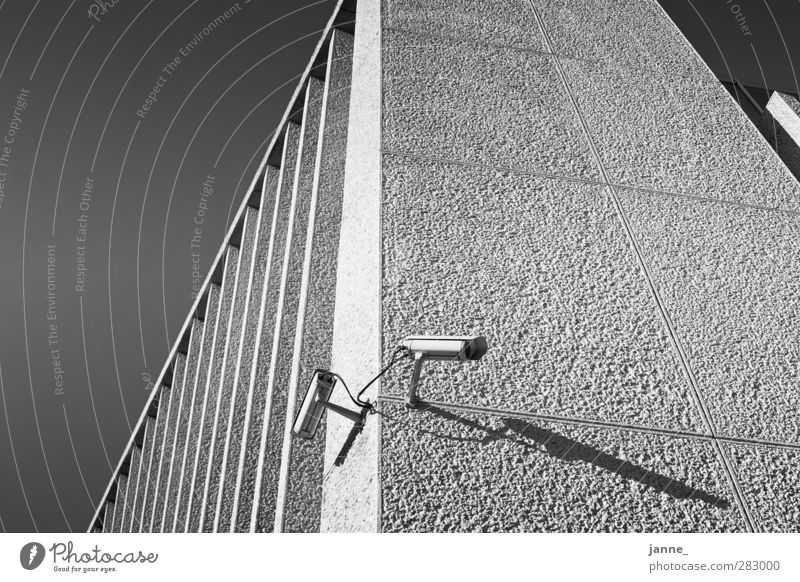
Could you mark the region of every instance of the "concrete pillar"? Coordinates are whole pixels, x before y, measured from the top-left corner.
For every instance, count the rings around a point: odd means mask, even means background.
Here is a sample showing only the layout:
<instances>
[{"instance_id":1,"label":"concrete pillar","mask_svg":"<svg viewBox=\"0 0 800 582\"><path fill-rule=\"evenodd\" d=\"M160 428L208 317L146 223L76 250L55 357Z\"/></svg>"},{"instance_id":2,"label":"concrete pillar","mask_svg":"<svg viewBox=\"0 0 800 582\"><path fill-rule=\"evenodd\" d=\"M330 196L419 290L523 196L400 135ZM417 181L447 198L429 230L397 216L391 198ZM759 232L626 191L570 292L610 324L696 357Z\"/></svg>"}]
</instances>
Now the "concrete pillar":
<instances>
[{"instance_id":1,"label":"concrete pillar","mask_svg":"<svg viewBox=\"0 0 800 582\"><path fill-rule=\"evenodd\" d=\"M793 96L776 91L772 93L764 111L759 128L795 177L800 179L800 102Z\"/></svg>"},{"instance_id":2,"label":"concrete pillar","mask_svg":"<svg viewBox=\"0 0 800 582\"><path fill-rule=\"evenodd\" d=\"M343 376L351 387L363 386L379 372L381 363L380 319L381 315L381 84L381 0L358 0L353 53L352 82L338 261L331 369ZM320 531L377 531L380 527L380 497L378 473L380 445L380 416L370 416L362 433L352 435L353 423L334 414L328 414L325 451L325 475ZM334 392L331 402L342 405L353 405L340 385ZM375 402L381 384L377 381L364 396ZM343 460L342 453L346 444L349 450Z\"/></svg>"}]
</instances>

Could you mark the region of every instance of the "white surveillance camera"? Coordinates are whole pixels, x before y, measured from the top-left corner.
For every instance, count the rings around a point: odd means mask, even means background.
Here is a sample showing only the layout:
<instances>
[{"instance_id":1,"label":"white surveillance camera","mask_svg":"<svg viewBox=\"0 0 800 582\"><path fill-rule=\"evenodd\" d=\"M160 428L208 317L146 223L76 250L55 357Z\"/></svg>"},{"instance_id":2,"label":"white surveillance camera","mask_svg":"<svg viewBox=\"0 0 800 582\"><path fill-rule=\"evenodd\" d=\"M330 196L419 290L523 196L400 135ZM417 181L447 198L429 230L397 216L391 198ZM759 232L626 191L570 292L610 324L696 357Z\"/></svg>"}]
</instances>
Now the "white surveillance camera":
<instances>
[{"instance_id":1,"label":"white surveillance camera","mask_svg":"<svg viewBox=\"0 0 800 582\"><path fill-rule=\"evenodd\" d=\"M302 404L294 422L293 429L294 434L303 438L310 439L314 437L323 415L327 408L353 421L358 426L363 426L369 406L362 407L361 411L353 411L329 402L332 393L336 383L336 377L333 373L317 368L307 390Z\"/></svg>"},{"instance_id":2,"label":"white surveillance camera","mask_svg":"<svg viewBox=\"0 0 800 582\"><path fill-rule=\"evenodd\" d=\"M485 338L481 336L407 336L401 343L413 357L434 360L479 360L489 349Z\"/></svg>"},{"instance_id":3,"label":"white surveillance camera","mask_svg":"<svg viewBox=\"0 0 800 582\"><path fill-rule=\"evenodd\" d=\"M423 360L450 360L455 361L480 360L489 348L484 336L408 336L400 343L415 360L411 382L406 400L406 405L412 408L416 407L418 400L416 393Z\"/></svg>"}]
</instances>

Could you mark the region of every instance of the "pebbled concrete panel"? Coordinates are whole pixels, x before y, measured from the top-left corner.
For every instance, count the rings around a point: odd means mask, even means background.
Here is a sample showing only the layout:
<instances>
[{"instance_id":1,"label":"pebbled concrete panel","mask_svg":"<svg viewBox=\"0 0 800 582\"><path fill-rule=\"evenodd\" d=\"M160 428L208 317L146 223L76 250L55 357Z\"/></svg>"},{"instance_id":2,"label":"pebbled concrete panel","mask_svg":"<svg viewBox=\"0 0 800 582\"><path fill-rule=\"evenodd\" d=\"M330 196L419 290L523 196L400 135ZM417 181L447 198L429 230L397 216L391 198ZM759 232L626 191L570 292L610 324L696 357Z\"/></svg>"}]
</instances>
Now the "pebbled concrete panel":
<instances>
[{"instance_id":1,"label":"pebbled concrete panel","mask_svg":"<svg viewBox=\"0 0 800 582\"><path fill-rule=\"evenodd\" d=\"M610 179L614 184L687 194L776 208L800 210L800 186L727 92L709 73L700 78L664 77L644 73L635 75L610 63L562 59L563 68Z\"/></svg>"},{"instance_id":2,"label":"pebbled concrete panel","mask_svg":"<svg viewBox=\"0 0 800 582\"><path fill-rule=\"evenodd\" d=\"M233 494L231 531L248 532L250 527L258 447L265 393L256 389L259 385L256 376L258 357L262 347L261 321L264 307L263 300L269 280L273 234L276 230L276 205L280 172L278 168L268 166L264 179L263 193L259 218L259 232L256 244L253 283L242 347L241 386L248 392L245 410L240 412L242 425L238 460L239 466L232 492L228 490L226 480L226 494Z\"/></svg>"},{"instance_id":3,"label":"pebbled concrete panel","mask_svg":"<svg viewBox=\"0 0 800 582\"><path fill-rule=\"evenodd\" d=\"M214 345L214 334L216 330L216 323L219 307L220 287L214 284L210 284L208 293L197 362L196 366L197 370L192 385L192 393L187 424L184 449L180 456L182 460L179 481L175 527L174 531L183 533L187 529L196 458L200 425L202 421L204 407L208 404L206 397L208 372Z\"/></svg>"},{"instance_id":4,"label":"pebbled concrete panel","mask_svg":"<svg viewBox=\"0 0 800 582\"><path fill-rule=\"evenodd\" d=\"M248 206L244 219L240 250L237 263L235 283L225 342L225 352L220 364L221 374L214 431L209 456L209 472L207 476L207 488L205 514L203 524L203 531L217 531L220 502L220 484L224 474L223 465L233 394L236 363L238 358L245 307L250 278L255 239L255 230L258 219L258 211Z\"/></svg>"},{"instance_id":5,"label":"pebbled concrete panel","mask_svg":"<svg viewBox=\"0 0 800 582\"><path fill-rule=\"evenodd\" d=\"M767 140L796 178L800 178L800 102L794 97L785 93L773 92L768 102L758 127Z\"/></svg>"},{"instance_id":6,"label":"pebbled concrete panel","mask_svg":"<svg viewBox=\"0 0 800 582\"><path fill-rule=\"evenodd\" d=\"M297 395L297 383L292 381L291 375L295 348L301 285L306 248L309 214L313 190L325 86L322 81L312 77L309 82L304 109L299 162L295 178L293 208L290 212L289 241L284 266L284 293L281 305L281 326L277 346L273 348L279 354L273 371L276 390L272 401L276 404L276 397L285 401L285 416L275 426L275 437L282 440L280 459L281 464L276 501L276 516L275 531L314 531L319 529L319 498L307 498L297 507L286 508L286 500L292 443L291 426L294 420Z\"/></svg>"},{"instance_id":7,"label":"pebbled concrete panel","mask_svg":"<svg viewBox=\"0 0 800 582\"><path fill-rule=\"evenodd\" d=\"M130 531L135 533L140 531L142 523L141 518L144 505L145 494L149 479L150 460L154 442L156 423L155 419L147 417L145 424L145 433L140 453L139 469L136 486L134 494L134 504L131 515L131 522Z\"/></svg>"},{"instance_id":8,"label":"pebbled concrete panel","mask_svg":"<svg viewBox=\"0 0 800 582\"><path fill-rule=\"evenodd\" d=\"M180 352L176 354L171 388L169 392L168 417L166 422L165 435L160 455L155 490L156 494L150 532L164 532L164 515L168 490L167 485L170 473L170 467L178 422L182 379L186 368L186 355Z\"/></svg>"},{"instance_id":9,"label":"pebbled concrete panel","mask_svg":"<svg viewBox=\"0 0 800 582\"><path fill-rule=\"evenodd\" d=\"M384 32L383 55L383 150L535 172L595 179L600 178L584 135L561 82L551 56L494 47L482 47L478 50L468 41L444 40L412 33L388 30Z\"/></svg>"},{"instance_id":10,"label":"pebbled concrete panel","mask_svg":"<svg viewBox=\"0 0 800 582\"><path fill-rule=\"evenodd\" d=\"M433 408L410 412L401 404L383 402L382 463L383 531L426 532L516 531L559 532L690 532L743 531L743 523L712 445L707 441L514 418Z\"/></svg>"},{"instance_id":11,"label":"pebbled concrete panel","mask_svg":"<svg viewBox=\"0 0 800 582\"><path fill-rule=\"evenodd\" d=\"M555 52L560 55L590 60L603 60L615 66L628 68L628 75L656 75L663 78L706 76L710 73L700 57L656 2L651 0L592 0L577 2L570 0L533 0L534 4L541 17Z\"/></svg>"},{"instance_id":12,"label":"pebbled concrete panel","mask_svg":"<svg viewBox=\"0 0 800 582\"><path fill-rule=\"evenodd\" d=\"M201 521L207 505L206 495L209 472L216 469L209 462L209 455L219 403L219 389L222 372L221 364L223 357L231 307L233 301L239 252L237 247L229 246L226 253L213 339L213 345L210 356L209 370L206 380L203 414L200 424L194 474L192 480L192 490L190 494L190 510L187 523L187 532L201 532Z\"/></svg>"},{"instance_id":13,"label":"pebbled concrete panel","mask_svg":"<svg viewBox=\"0 0 800 582\"><path fill-rule=\"evenodd\" d=\"M253 498L250 520L250 531L271 532L274 527L283 426L285 415L285 400L279 397L273 378L274 365L278 356L274 349L281 291L281 284L290 212L293 197L294 179L298 163L300 126L290 121L287 125L281 168L276 218L274 222L269 278L263 293L259 328L260 338L254 389L256 403L253 409L257 415L251 421L248 450L252 451L246 460L246 465L255 467L252 484ZM249 482L242 485L247 488L251 486Z\"/></svg>"},{"instance_id":14,"label":"pebbled concrete panel","mask_svg":"<svg viewBox=\"0 0 800 582\"><path fill-rule=\"evenodd\" d=\"M117 478L117 490L114 508L114 513L112 523L111 532L120 534L124 512L125 498L128 480L127 475L119 475Z\"/></svg>"},{"instance_id":15,"label":"pebbled concrete panel","mask_svg":"<svg viewBox=\"0 0 800 582\"><path fill-rule=\"evenodd\" d=\"M758 517L762 532L800 532L800 450L794 450L758 446L728 445L727 449L734 463L744 490L745 495Z\"/></svg>"},{"instance_id":16,"label":"pebbled concrete panel","mask_svg":"<svg viewBox=\"0 0 800 582\"><path fill-rule=\"evenodd\" d=\"M478 2L471 0L383 0L382 11L384 28L400 29L435 36L444 36L461 40L468 39L484 43L501 45L535 51L546 51L545 46L538 31L537 22L531 10L529 0L493 0Z\"/></svg>"},{"instance_id":17,"label":"pebbled concrete panel","mask_svg":"<svg viewBox=\"0 0 800 582\"><path fill-rule=\"evenodd\" d=\"M324 112L316 159L315 176L307 233L306 252L303 267L304 281L301 289L291 379L296 395L293 413L299 409L308 383L315 369L330 367L335 295L333 289L336 279L345 160L341 153L346 150L347 141L352 64L353 36L341 31L335 31L329 52L328 73L325 91ZM284 531L319 531L326 428L324 418L314 440L293 439L287 474ZM295 421L293 416L287 415L287 420Z\"/></svg>"},{"instance_id":18,"label":"pebbled concrete panel","mask_svg":"<svg viewBox=\"0 0 800 582\"><path fill-rule=\"evenodd\" d=\"M178 400L178 414L176 420L177 425L172 448L170 454L170 463L165 494L164 515L162 526L162 532L175 532L175 521L181 477L183 452L185 448L186 437L194 386L203 331L203 322L195 318L191 322L190 336L185 367L181 382L177 385L180 392Z\"/></svg>"},{"instance_id":19,"label":"pebbled concrete panel","mask_svg":"<svg viewBox=\"0 0 800 582\"><path fill-rule=\"evenodd\" d=\"M170 404L171 390L170 386L161 386L157 402L158 406L154 436L150 450L150 458L148 464L143 503L141 508L139 532L150 532L155 508L158 483L158 476L164 444Z\"/></svg>"},{"instance_id":20,"label":"pebbled concrete panel","mask_svg":"<svg viewBox=\"0 0 800 582\"><path fill-rule=\"evenodd\" d=\"M652 427L703 431L681 369L652 297L633 255L605 186L384 155L383 250L383 341L385 361L405 335L485 335L490 348L480 363L425 362L418 395L426 399ZM410 365L399 364L385 375L382 393L405 396L410 379Z\"/></svg>"},{"instance_id":21,"label":"pebbled concrete panel","mask_svg":"<svg viewBox=\"0 0 800 582\"><path fill-rule=\"evenodd\" d=\"M330 366L355 386L366 384L380 369L380 260L381 124L382 78L381 55L382 38L380 0L359 0L353 51L352 86L350 99L341 226L337 262L334 323ZM379 529L380 503L378 465L380 456L379 419L376 415L369 419L362 434L351 435L352 424L332 413L326 418L324 479L320 530L325 531L375 531ZM332 393L331 402L342 405L347 402L347 395L340 389ZM380 379L364 396L374 402L380 389ZM344 462L340 462L340 451L349 441L352 454Z\"/></svg>"},{"instance_id":22,"label":"pebbled concrete panel","mask_svg":"<svg viewBox=\"0 0 800 582\"><path fill-rule=\"evenodd\" d=\"M620 197L662 297L685 349L700 390L707 402L717 427L723 434L754 439L800 443L800 347L795 339L800 333L800 271L797 264L800 218L794 215L685 198L622 190Z\"/></svg>"}]
</instances>

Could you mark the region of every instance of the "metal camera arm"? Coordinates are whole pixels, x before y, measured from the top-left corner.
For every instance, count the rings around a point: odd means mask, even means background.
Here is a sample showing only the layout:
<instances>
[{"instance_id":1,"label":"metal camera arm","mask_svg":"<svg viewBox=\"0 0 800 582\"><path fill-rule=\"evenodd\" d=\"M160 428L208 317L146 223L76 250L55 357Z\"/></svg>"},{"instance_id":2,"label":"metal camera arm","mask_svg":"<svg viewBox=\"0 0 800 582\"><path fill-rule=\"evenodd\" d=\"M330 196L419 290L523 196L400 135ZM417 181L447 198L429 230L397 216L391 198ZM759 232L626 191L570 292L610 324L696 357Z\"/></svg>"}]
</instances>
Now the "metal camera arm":
<instances>
[{"instance_id":1,"label":"metal camera arm","mask_svg":"<svg viewBox=\"0 0 800 582\"><path fill-rule=\"evenodd\" d=\"M367 415L370 409L370 406L363 406L360 411L351 410L339 405L329 402L319 403L321 404L330 411L337 413L354 422L357 427L363 427L365 423Z\"/></svg>"},{"instance_id":2,"label":"metal camera arm","mask_svg":"<svg viewBox=\"0 0 800 582\"><path fill-rule=\"evenodd\" d=\"M423 362L427 360L433 360L457 362L480 360L489 348L484 336L406 336L401 343L407 354L412 356L414 360L411 382L405 401L407 407L416 408L418 404L417 391Z\"/></svg>"}]
</instances>

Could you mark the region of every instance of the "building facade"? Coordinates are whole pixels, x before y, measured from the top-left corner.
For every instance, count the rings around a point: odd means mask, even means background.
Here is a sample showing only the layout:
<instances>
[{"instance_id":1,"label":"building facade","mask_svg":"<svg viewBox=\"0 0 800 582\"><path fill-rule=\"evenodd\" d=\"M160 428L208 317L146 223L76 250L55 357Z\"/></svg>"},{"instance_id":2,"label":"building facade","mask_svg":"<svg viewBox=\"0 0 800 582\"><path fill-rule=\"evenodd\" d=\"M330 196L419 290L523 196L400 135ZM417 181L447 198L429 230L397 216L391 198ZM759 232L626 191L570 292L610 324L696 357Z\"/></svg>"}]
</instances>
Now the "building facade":
<instances>
[{"instance_id":1,"label":"building facade","mask_svg":"<svg viewBox=\"0 0 800 582\"><path fill-rule=\"evenodd\" d=\"M235 222L91 523L92 531L794 531L800 530L800 388L798 384L800 189L798 182L654 0L492 0L344 0L333 16ZM402 362L372 384L364 395L378 406L360 431L344 418L329 413L312 441L292 437L291 426L314 368L331 369L358 389L379 373L404 335L484 335L490 350L479 363L426 362L416 410L403 406L411 368ZM339 386L332 401L347 406L349 397Z\"/></svg>"}]
</instances>

